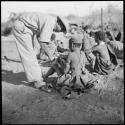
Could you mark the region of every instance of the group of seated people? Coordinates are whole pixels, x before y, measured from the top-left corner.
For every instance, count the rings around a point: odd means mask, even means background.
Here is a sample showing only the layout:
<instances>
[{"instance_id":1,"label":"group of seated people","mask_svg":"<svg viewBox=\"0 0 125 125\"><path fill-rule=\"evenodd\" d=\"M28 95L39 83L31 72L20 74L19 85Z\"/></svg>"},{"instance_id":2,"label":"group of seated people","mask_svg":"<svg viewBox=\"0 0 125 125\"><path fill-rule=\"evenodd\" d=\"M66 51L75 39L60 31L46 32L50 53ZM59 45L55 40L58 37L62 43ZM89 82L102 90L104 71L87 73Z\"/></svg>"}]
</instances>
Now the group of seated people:
<instances>
[{"instance_id":1,"label":"group of seated people","mask_svg":"<svg viewBox=\"0 0 125 125\"><path fill-rule=\"evenodd\" d=\"M79 93L84 92L93 88L94 86L94 82L98 82L96 81L91 81L93 80L88 77L87 71L89 70L89 72L93 75L99 74L102 75L107 75L113 72L118 64L116 55L114 51L108 43L111 41L106 35L106 32L104 32L100 30L94 32L89 30L88 31L88 27L85 27L82 29L76 26L75 26L70 30L69 41L69 49L64 49L62 44L61 41L56 41L56 36L52 35L52 42L56 47L53 46L52 49L54 48L53 55L56 55L54 61L53 59L51 67L49 70L44 76L44 79L46 82L49 77L50 76L56 72L57 74L57 78L54 84L50 84L51 87L56 86L56 87L62 95L62 96L66 98L70 98L71 92L71 91L75 91ZM86 69L86 66L88 62L89 64L89 69ZM47 89L50 91L52 90Z\"/></svg>"}]
</instances>

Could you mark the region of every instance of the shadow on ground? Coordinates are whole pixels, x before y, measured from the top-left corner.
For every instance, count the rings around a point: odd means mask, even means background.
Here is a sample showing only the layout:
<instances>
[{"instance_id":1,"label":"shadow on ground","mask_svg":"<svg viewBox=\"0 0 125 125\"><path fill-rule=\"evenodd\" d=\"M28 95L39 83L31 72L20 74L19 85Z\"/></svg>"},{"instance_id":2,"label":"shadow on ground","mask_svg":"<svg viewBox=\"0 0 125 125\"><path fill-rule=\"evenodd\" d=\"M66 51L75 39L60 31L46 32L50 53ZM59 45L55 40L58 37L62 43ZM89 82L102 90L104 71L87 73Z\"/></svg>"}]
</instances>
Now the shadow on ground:
<instances>
[{"instance_id":1,"label":"shadow on ground","mask_svg":"<svg viewBox=\"0 0 125 125\"><path fill-rule=\"evenodd\" d=\"M8 83L14 84L15 85L19 85L23 84L26 85L25 80L26 82L26 77L24 72L14 73L12 71L2 70L2 81L4 81Z\"/></svg>"}]
</instances>

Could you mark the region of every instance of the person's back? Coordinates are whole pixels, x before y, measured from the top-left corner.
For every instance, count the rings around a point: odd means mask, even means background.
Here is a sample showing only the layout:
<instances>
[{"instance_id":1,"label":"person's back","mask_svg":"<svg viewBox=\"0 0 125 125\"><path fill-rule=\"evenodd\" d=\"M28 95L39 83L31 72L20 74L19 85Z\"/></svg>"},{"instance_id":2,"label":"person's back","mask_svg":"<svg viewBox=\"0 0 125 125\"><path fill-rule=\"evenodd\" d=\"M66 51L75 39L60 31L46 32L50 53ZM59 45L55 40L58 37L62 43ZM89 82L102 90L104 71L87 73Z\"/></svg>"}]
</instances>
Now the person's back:
<instances>
[{"instance_id":1,"label":"person's back","mask_svg":"<svg viewBox=\"0 0 125 125\"><path fill-rule=\"evenodd\" d=\"M66 23L64 23L63 19L62 19L58 16L53 16L44 14L37 12L23 12L18 15L18 14L10 19L13 25L13 35L14 35L18 51L21 58L21 60L23 64L27 79L29 83L33 83L36 88L40 88L45 85L45 82L43 81L42 74L40 66L36 57L36 53L34 49L35 43L33 38L34 38L35 35L37 39L37 42L40 46L41 48L40 49L44 51L44 52L48 57L51 62L54 58L51 52L50 51L49 46L51 42L51 38L53 31L58 32L67 32L66 24L69 25Z\"/></svg>"},{"instance_id":2,"label":"person's back","mask_svg":"<svg viewBox=\"0 0 125 125\"><path fill-rule=\"evenodd\" d=\"M113 59L115 62L116 58L115 55L111 52L109 48L104 41L105 37L105 33L101 31L97 31L95 34L95 39L98 45L93 48L93 53L95 53L96 57L95 65L94 67L94 71L98 73L104 75L108 75L106 74L112 73L112 72L115 68L115 64L113 63Z\"/></svg>"},{"instance_id":3,"label":"person's back","mask_svg":"<svg viewBox=\"0 0 125 125\"><path fill-rule=\"evenodd\" d=\"M28 26L30 26L30 25L38 28L38 25L37 24L41 22L43 22L43 24L46 20L48 15L38 12L24 12L20 14L20 19L26 22L24 23Z\"/></svg>"},{"instance_id":4,"label":"person's back","mask_svg":"<svg viewBox=\"0 0 125 125\"><path fill-rule=\"evenodd\" d=\"M96 48L96 50L100 57L105 60L110 60L110 58L108 50L106 44L102 41Z\"/></svg>"},{"instance_id":5,"label":"person's back","mask_svg":"<svg viewBox=\"0 0 125 125\"><path fill-rule=\"evenodd\" d=\"M73 76L78 75L80 75L82 71L82 69L84 64L82 63L85 63L85 57L84 52L78 51L80 52L74 52L76 51L72 52L69 54L69 56L71 63L70 64L71 72Z\"/></svg>"},{"instance_id":6,"label":"person's back","mask_svg":"<svg viewBox=\"0 0 125 125\"><path fill-rule=\"evenodd\" d=\"M76 79L76 84L79 84L81 87L80 82L80 76L82 73L82 72L85 68L85 57L84 52L81 51L82 43L82 39L81 39L77 36L75 36L70 39L70 40L72 44L72 51L69 53L67 61L65 73L68 73L70 70L71 72L72 79Z\"/></svg>"}]
</instances>

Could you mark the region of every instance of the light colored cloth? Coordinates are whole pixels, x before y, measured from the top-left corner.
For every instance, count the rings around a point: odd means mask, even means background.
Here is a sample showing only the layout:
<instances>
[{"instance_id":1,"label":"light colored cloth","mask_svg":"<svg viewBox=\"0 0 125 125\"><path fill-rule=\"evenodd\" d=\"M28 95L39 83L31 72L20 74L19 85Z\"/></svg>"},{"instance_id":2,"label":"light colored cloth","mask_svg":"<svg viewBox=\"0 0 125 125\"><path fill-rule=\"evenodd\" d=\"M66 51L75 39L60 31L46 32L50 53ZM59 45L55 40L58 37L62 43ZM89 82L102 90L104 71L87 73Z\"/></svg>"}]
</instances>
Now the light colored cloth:
<instances>
[{"instance_id":1,"label":"light colored cloth","mask_svg":"<svg viewBox=\"0 0 125 125\"><path fill-rule=\"evenodd\" d=\"M53 31L54 28L57 21L57 17L51 16L52 15L47 15L42 13L30 12L24 12L26 13L21 13L19 19L19 20L23 22L27 28L31 29L32 32L38 36L38 42L43 43L51 43L51 41L50 41ZM53 59L52 54L48 51L49 49L47 45L43 44L42 46L43 46L42 48L43 50L51 60ZM36 49L35 47L36 54L38 50L39 50L38 45ZM36 41L35 44L36 46Z\"/></svg>"},{"instance_id":2,"label":"light colored cloth","mask_svg":"<svg viewBox=\"0 0 125 125\"><path fill-rule=\"evenodd\" d=\"M17 20L14 25L13 33L16 39L17 48L19 52L20 57L22 61L23 66L27 77L28 82L40 81L41 80L41 76L42 76L40 67L37 60L35 51L33 49L32 40L33 32L25 26L23 22Z\"/></svg>"},{"instance_id":3,"label":"light colored cloth","mask_svg":"<svg viewBox=\"0 0 125 125\"><path fill-rule=\"evenodd\" d=\"M19 20L21 20L25 25L26 26L34 32L34 33L39 35L40 37L39 36L39 41L48 42L50 42L51 34L52 36L53 29L56 23L57 19L57 17L52 16L41 13L31 12L27 12L20 14L20 16Z\"/></svg>"},{"instance_id":4,"label":"light colored cloth","mask_svg":"<svg viewBox=\"0 0 125 125\"><path fill-rule=\"evenodd\" d=\"M38 45L38 41L34 41L33 37L35 36L33 35L39 35L39 41L42 42L50 42L50 40L53 30L54 27L56 22L56 17L54 17L42 14L43 13L27 13L29 12L20 14L20 16L15 22L13 28L13 33L16 39L16 42L20 57L22 61L23 66L27 77L28 82L40 81L42 80L42 76L41 69L39 65L37 60L36 55L37 52L34 51L34 47L39 48Z\"/></svg>"},{"instance_id":5,"label":"light colored cloth","mask_svg":"<svg viewBox=\"0 0 125 125\"><path fill-rule=\"evenodd\" d=\"M98 73L99 74L103 75L107 75L111 73L113 72L111 71L113 71L115 67L114 63L114 59L111 58L113 58L113 54L112 56L111 53L109 49L105 43L103 42L94 48L93 49L93 53L95 54L96 58L95 62L94 71Z\"/></svg>"}]
</instances>

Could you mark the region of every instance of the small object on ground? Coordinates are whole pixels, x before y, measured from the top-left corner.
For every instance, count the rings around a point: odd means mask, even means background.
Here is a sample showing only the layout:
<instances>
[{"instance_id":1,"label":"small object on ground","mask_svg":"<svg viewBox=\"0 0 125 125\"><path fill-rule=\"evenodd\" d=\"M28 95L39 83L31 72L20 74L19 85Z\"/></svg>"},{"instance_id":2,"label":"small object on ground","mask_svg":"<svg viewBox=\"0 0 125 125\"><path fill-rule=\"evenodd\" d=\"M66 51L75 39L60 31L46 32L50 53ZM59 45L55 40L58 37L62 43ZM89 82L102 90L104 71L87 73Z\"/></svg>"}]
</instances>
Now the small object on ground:
<instances>
[{"instance_id":1,"label":"small object on ground","mask_svg":"<svg viewBox=\"0 0 125 125\"><path fill-rule=\"evenodd\" d=\"M47 85L41 85L43 86L39 87L39 90L44 91L48 93L52 92L53 91L49 88L48 87Z\"/></svg>"}]
</instances>

